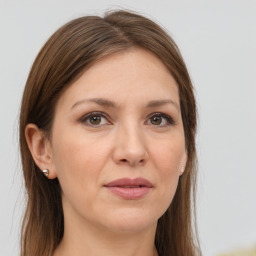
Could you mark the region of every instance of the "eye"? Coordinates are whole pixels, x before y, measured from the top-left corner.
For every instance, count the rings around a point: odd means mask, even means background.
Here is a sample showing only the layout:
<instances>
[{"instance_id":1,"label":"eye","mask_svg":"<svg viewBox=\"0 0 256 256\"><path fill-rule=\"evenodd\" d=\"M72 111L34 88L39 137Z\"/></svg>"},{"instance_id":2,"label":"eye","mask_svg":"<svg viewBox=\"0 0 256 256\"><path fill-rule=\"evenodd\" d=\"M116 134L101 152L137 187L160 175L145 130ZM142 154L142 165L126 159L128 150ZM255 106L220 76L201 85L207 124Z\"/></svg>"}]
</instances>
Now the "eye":
<instances>
[{"instance_id":1,"label":"eye","mask_svg":"<svg viewBox=\"0 0 256 256\"><path fill-rule=\"evenodd\" d=\"M148 124L156 126L163 126L174 125L175 123L171 116L167 115L163 113L153 113L155 114L151 115L148 121Z\"/></svg>"},{"instance_id":2,"label":"eye","mask_svg":"<svg viewBox=\"0 0 256 256\"><path fill-rule=\"evenodd\" d=\"M103 113L99 112L93 112L91 113L90 113L82 117L81 122L84 123L89 126L94 126L98 127L104 125L109 124L109 121L108 121L106 116Z\"/></svg>"}]
</instances>

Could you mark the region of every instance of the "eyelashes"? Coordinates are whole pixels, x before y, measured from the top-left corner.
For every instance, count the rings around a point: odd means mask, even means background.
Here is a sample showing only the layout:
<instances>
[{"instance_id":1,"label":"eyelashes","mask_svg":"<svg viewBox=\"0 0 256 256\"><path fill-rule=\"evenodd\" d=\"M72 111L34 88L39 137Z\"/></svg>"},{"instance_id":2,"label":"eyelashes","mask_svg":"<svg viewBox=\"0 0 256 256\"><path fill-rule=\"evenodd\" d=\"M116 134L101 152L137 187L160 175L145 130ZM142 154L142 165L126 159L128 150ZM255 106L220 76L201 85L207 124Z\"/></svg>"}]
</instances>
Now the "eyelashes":
<instances>
[{"instance_id":1,"label":"eyelashes","mask_svg":"<svg viewBox=\"0 0 256 256\"><path fill-rule=\"evenodd\" d=\"M151 124L155 126L161 126L174 125L175 123L172 117L166 114L159 112L158 113L154 113L149 116L149 118L148 122L151 122L148 124Z\"/></svg>"},{"instance_id":2,"label":"eyelashes","mask_svg":"<svg viewBox=\"0 0 256 256\"><path fill-rule=\"evenodd\" d=\"M81 122L84 123L89 126L99 126L97 127L104 125L111 124L107 115L102 112L92 112L82 117Z\"/></svg>"},{"instance_id":3,"label":"eyelashes","mask_svg":"<svg viewBox=\"0 0 256 256\"><path fill-rule=\"evenodd\" d=\"M103 112L90 112L81 118L80 121L86 125L89 126L97 128L103 126L107 125L111 125L112 123L109 116ZM149 116L147 118L146 124L158 127L162 127L173 126L176 124L174 120L171 116L161 112L155 112L157 113L153 113Z\"/></svg>"}]
</instances>

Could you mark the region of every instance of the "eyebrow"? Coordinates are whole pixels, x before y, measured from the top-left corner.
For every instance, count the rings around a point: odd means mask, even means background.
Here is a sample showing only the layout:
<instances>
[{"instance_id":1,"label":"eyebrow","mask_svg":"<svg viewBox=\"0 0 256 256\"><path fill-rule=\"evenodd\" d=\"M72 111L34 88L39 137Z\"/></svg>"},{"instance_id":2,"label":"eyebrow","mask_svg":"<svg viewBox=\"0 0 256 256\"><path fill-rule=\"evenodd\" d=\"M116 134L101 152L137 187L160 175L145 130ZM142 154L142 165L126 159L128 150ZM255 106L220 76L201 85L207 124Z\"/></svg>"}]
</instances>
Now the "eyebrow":
<instances>
[{"instance_id":1,"label":"eyebrow","mask_svg":"<svg viewBox=\"0 0 256 256\"><path fill-rule=\"evenodd\" d=\"M177 109L178 110L180 110L180 108L178 104L174 101L170 99L166 99L162 100L153 100L148 103L146 107L156 107L168 104L174 105Z\"/></svg>"},{"instance_id":2,"label":"eyebrow","mask_svg":"<svg viewBox=\"0 0 256 256\"><path fill-rule=\"evenodd\" d=\"M89 99L84 99L79 101L74 104L71 108L72 109L81 104L86 103L90 103L92 102L105 107L112 107L112 108L116 107L116 103L115 103L112 101L102 98L93 98Z\"/></svg>"},{"instance_id":3,"label":"eyebrow","mask_svg":"<svg viewBox=\"0 0 256 256\"><path fill-rule=\"evenodd\" d=\"M113 108L117 107L117 104L114 102L110 100L102 98L93 98L89 99L84 99L76 102L71 108L72 109L81 104L87 103L91 103L92 102L104 107ZM170 104L176 107L179 112L180 110L180 108L178 104L174 101L170 99L164 99L162 100L155 100L149 101L147 105L145 106L148 108L163 106L163 105Z\"/></svg>"}]
</instances>

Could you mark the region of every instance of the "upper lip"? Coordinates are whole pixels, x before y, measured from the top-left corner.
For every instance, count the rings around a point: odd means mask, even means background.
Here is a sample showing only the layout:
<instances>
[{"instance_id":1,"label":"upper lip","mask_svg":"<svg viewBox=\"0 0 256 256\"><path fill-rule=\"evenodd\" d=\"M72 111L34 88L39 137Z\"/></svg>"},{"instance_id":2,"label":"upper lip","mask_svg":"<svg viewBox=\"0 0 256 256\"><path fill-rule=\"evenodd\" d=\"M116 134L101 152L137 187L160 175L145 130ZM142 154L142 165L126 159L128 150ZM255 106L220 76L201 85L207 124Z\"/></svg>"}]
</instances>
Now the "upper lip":
<instances>
[{"instance_id":1,"label":"upper lip","mask_svg":"<svg viewBox=\"0 0 256 256\"><path fill-rule=\"evenodd\" d=\"M137 178L132 179L130 178L123 178L112 181L104 185L106 187L146 187L150 188L153 187L152 183L146 179L144 178L139 177Z\"/></svg>"}]
</instances>

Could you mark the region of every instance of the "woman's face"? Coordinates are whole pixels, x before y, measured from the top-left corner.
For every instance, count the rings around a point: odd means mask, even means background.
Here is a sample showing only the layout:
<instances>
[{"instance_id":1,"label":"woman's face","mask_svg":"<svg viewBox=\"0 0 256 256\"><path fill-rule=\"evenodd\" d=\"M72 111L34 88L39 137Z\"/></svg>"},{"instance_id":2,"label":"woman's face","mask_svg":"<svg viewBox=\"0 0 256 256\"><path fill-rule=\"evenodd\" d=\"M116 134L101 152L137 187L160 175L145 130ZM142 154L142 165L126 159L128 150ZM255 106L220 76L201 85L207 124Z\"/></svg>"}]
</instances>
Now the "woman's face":
<instances>
[{"instance_id":1,"label":"woman's face","mask_svg":"<svg viewBox=\"0 0 256 256\"><path fill-rule=\"evenodd\" d=\"M175 193L182 166L186 160L184 134L179 102L179 95L176 82L162 62L152 54L142 49L132 49L127 51L108 56L99 61L82 74L72 85L65 90L57 103L50 144L53 162L50 171L58 177L62 190L63 205L65 220L69 220L75 225L88 225L116 232L136 232L157 226L156 222L167 209L171 202Z\"/></svg>"}]
</instances>

